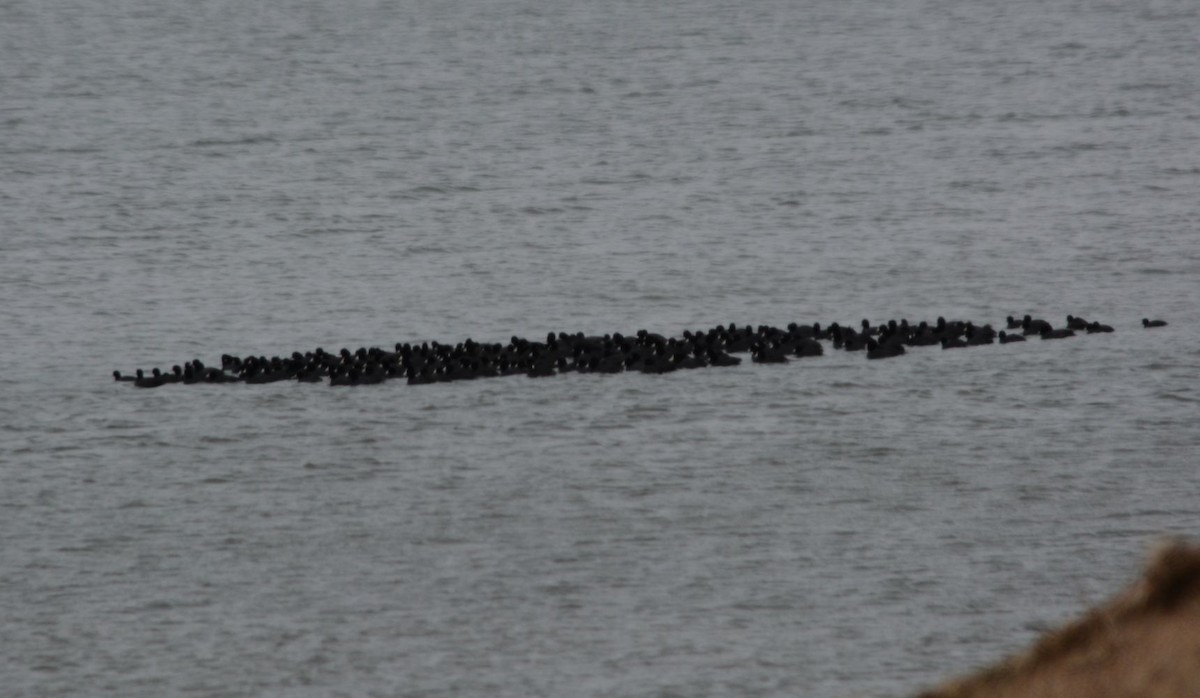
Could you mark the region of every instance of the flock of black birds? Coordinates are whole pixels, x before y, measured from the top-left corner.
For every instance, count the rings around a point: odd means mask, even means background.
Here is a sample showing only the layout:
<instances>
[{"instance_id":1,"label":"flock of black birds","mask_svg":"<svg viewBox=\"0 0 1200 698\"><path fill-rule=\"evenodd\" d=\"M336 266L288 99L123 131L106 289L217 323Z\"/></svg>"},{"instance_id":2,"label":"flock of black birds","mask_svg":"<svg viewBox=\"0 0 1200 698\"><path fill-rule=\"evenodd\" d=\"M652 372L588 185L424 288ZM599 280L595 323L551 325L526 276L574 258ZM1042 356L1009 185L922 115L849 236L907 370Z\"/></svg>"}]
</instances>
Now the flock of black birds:
<instances>
[{"instance_id":1,"label":"flock of black birds","mask_svg":"<svg viewBox=\"0 0 1200 698\"><path fill-rule=\"evenodd\" d=\"M333 387L378 384L391 379L405 379L410 385L515 375L538 377L567 373L617 373L628 371L663 373L684 369L739 365L743 359L732 355L748 352L754 363L784 363L793 358L824 355L824 341L839 350L864 352L867 359L882 359L904 355L907 347L940 345L943 350L998 343L1020 342L1031 336L1046 340L1113 331L1111 326L1068 315L1064 327L1056 328L1045 320L1025 315L1021 320L1008 316L1005 331L967 321L947 321L940 316L935 323L910 324L906 319L873 326L865 318L859 327L790 324L786 327L721 325L705 331L684 331L681 337L668 338L642 329L632 336L549 333L543 343L513 336L507 344L474 342L471 338L454 345L435 342L397 343L392 352L375 347L329 353L321 349L279 357L222 355L220 367L208 366L197 360L174 366L169 374L155 367L148 376L141 368L132 377L113 371L114 380L145 389L171 384L221 383L326 382ZM1142 319L1143 328L1166 326L1166 321Z\"/></svg>"}]
</instances>

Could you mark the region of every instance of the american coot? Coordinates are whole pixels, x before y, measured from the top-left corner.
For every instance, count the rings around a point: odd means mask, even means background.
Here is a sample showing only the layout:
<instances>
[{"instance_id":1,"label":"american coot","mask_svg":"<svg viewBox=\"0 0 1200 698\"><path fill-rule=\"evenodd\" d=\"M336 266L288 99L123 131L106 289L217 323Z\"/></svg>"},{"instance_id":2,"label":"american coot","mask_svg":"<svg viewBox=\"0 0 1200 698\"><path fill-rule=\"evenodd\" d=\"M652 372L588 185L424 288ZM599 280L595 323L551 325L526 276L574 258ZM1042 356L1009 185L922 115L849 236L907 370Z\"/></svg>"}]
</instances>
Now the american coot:
<instances>
[{"instance_id":1,"label":"american coot","mask_svg":"<svg viewBox=\"0 0 1200 698\"><path fill-rule=\"evenodd\" d=\"M878 359L889 358L903 355L905 352L903 345L895 343L880 344L873 339L869 339L867 343L867 359Z\"/></svg>"},{"instance_id":2,"label":"american coot","mask_svg":"<svg viewBox=\"0 0 1200 698\"><path fill-rule=\"evenodd\" d=\"M146 377L141 369L137 369L137 377L134 382L136 388L155 388L163 385L163 376L158 368L154 368L152 372L153 376Z\"/></svg>"},{"instance_id":3,"label":"american coot","mask_svg":"<svg viewBox=\"0 0 1200 698\"><path fill-rule=\"evenodd\" d=\"M798 357L814 357L823 355L823 346L816 339L804 338L796 342L793 354Z\"/></svg>"},{"instance_id":4,"label":"american coot","mask_svg":"<svg viewBox=\"0 0 1200 698\"><path fill-rule=\"evenodd\" d=\"M1057 339L1075 336L1075 331L1068 329L1050 329L1048 328L1043 330L1040 334L1041 339Z\"/></svg>"},{"instance_id":5,"label":"american coot","mask_svg":"<svg viewBox=\"0 0 1200 698\"><path fill-rule=\"evenodd\" d=\"M751 349L753 363L787 363L788 359L785 352L777 347L761 344L755 344Z\"/></svg>"},{"instance_id":6,"label":"american coot","mask_svg":"<svg viewBox=\"0 0 1200 698\"><path fill-rule=\"evenodd\" d=\"M1025 315L1022 322L1023 335L1040 334L1046 330L1051 330L1052 326L1047 321L1040 319L1034 319L1029 315Z\"/></svg>"},{"instance_id":7,"label":"american coot","mask_svg":"<svg viewBox=\"0 0 1200 698\"><path fill-rule=\"evenodd\" d=\"M741 357L734 357L718 349L710 349L708 353L708 361L711 366L736 366L742 363Z\"/></svg>"},{"instance_id":8,"label":"american coot","mask_svg":"<svg viewBox=\"0 0 1200 698\"><path fill-rule=\"evenodd\" d=\"M290 356L222 356L221 368L208 368L198 358L164 373L155 368L151 376L139 370L134 378L112 371L114 382L129 382L142 389L165 385L228 382L265 383L288 380L300 383L317 383L328 378L330 385L363 386L406 377L410 385L520 375L535 377L580 373L615 373L626 371L659 374L682 370L737 365L742 360L729 353L751 350L754 363L785 363L792 357L822 355L825 341L847 351L864 350L868 359L890 358L905 353L906 347L940 344L947 349L991 343L997 335L990 325L938 317L935 327L926 321L890 320L874 325L864 320L858 329L830 323L825 330L820 323L787 325L786 331L773 326L730 325L704 330L687 330L680 339L642 330L635 337L620 334L548 333L544 343L513 336L508 345L478 342L469 338L460 343L444 344L434 341L395 344L395 351L364 347L330 353L319 347L314 352L292 352ZM1001 344L1025 340L1014 326L1047 339L1074 336L1077 330L1054 330L1048 322L1026 315L1021 321L1008 317L1008 332L998 334ZM1111 332L1112 327L1091 321L1085 328L1088 333ZM1143 319L1143 327L1164 327L1166 321ZM1068 324L1076 328L1084 320L1067 315Z\"/></svg>"}]
</instances>

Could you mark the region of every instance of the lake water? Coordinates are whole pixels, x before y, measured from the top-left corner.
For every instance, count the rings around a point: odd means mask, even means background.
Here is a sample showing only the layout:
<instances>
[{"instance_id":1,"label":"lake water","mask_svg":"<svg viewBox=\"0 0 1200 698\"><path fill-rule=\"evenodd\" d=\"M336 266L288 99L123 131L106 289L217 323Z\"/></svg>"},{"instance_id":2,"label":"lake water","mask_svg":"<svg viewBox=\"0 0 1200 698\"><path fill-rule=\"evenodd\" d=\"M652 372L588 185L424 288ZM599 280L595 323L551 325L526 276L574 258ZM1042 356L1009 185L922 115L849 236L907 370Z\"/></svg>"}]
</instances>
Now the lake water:
<instances>
[{"instance_id":1,"label":"lake water","mask_svg":"<svg viewBox=\"0 0 1200 698\"><path fill-rule=\"evenodd\" d=\"M295 2L0 0L0 398L0 673L8 696L900 696L1012 650L1130 581L1157 535L1197 533L1200 243L1200 6L1191 0L1145 2L748 2ZM1060 325L1068 313L1113 324L1116 333L951 352L925 347L883 363L840 351L792 363L647 375L584 375L348 388L287 383L132 390L109 374L236 354L544 335L548 331L679 333L726 324L956 318L995 323L1030 312ZM1143 331L1148 315L1172 324Z\"/></svg>"}]
</instances>

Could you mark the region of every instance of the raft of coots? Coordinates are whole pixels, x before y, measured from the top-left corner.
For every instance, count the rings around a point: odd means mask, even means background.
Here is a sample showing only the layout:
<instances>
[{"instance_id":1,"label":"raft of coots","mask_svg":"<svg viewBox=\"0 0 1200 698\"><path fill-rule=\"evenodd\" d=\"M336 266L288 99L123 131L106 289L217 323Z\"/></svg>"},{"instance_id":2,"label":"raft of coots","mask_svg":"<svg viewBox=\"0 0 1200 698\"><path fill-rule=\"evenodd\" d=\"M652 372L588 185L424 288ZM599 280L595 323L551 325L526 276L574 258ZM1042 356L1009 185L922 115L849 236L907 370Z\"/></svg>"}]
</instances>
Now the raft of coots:
<instances>
[{"instance_id":1,"label":"raft of coots","mask_svg":"<svg viewBox=\"0 0 1200 698\"><path fill-rule=\"evenodd\" d=\"M549 333L543 342L514 337L506 344L474 342L471 338L454 345L428 341L420 344L397 343L391 352L376 347L330 353L320 348L284 357L223 355L219 368L194 360L165 372L155 367L148 375L140 368L133 377L113 371L114 379L146 389L171 384L224 383L325 382L333 386L370 385L401 378L411 385L517 375L540 377L568 373L617 373L621 372L664 373L678 370L737 365L743 360L734 354L748 353L754 363L783 363L795 358L822 356L827 342L834 350L862 351L868 360L903 356L907 348L940 345L942 349L964 348L987 344L1025 341L1027 337L1058 340L1078 333L1112 333L1113 327L1068 315L1066 325L1055 329L1049 322L1026 315L1020 321L1009 315L1005 331L996 332L989 324L978 325L969 321L947 321L940 316L935 323L910 324L906 319L873 326L865 318L859 327L790 324L786 327L722 325L703 331L684 331L681 337L667 337L641 329L633 336ZM1142 319L1144 328L1165 326L1165 321Z\"/></svg>"}]
</instances>

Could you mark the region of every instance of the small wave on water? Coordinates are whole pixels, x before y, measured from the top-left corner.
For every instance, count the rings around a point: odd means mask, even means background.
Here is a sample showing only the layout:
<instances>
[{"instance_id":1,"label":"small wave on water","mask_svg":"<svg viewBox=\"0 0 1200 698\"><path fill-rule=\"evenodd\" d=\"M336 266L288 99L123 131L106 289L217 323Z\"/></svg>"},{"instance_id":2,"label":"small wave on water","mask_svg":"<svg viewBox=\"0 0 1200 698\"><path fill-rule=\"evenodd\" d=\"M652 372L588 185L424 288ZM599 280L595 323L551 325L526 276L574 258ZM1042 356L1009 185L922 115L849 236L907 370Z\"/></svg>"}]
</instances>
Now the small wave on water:
<instances>
[{"instance_id":1,"label":"small wave on water","mask_svg":"<svg viewBox=\"0 0 1200 698\"><path fill-rule=\"evenodd\" d=\"M275 136L269 135L249 135L240 137L224 139L211 138L199 139L187 143L187 147L198 148L227 148L232 146L253 145L275 145L279 144L279 140Z\"/></svg>"}]
</instances>

